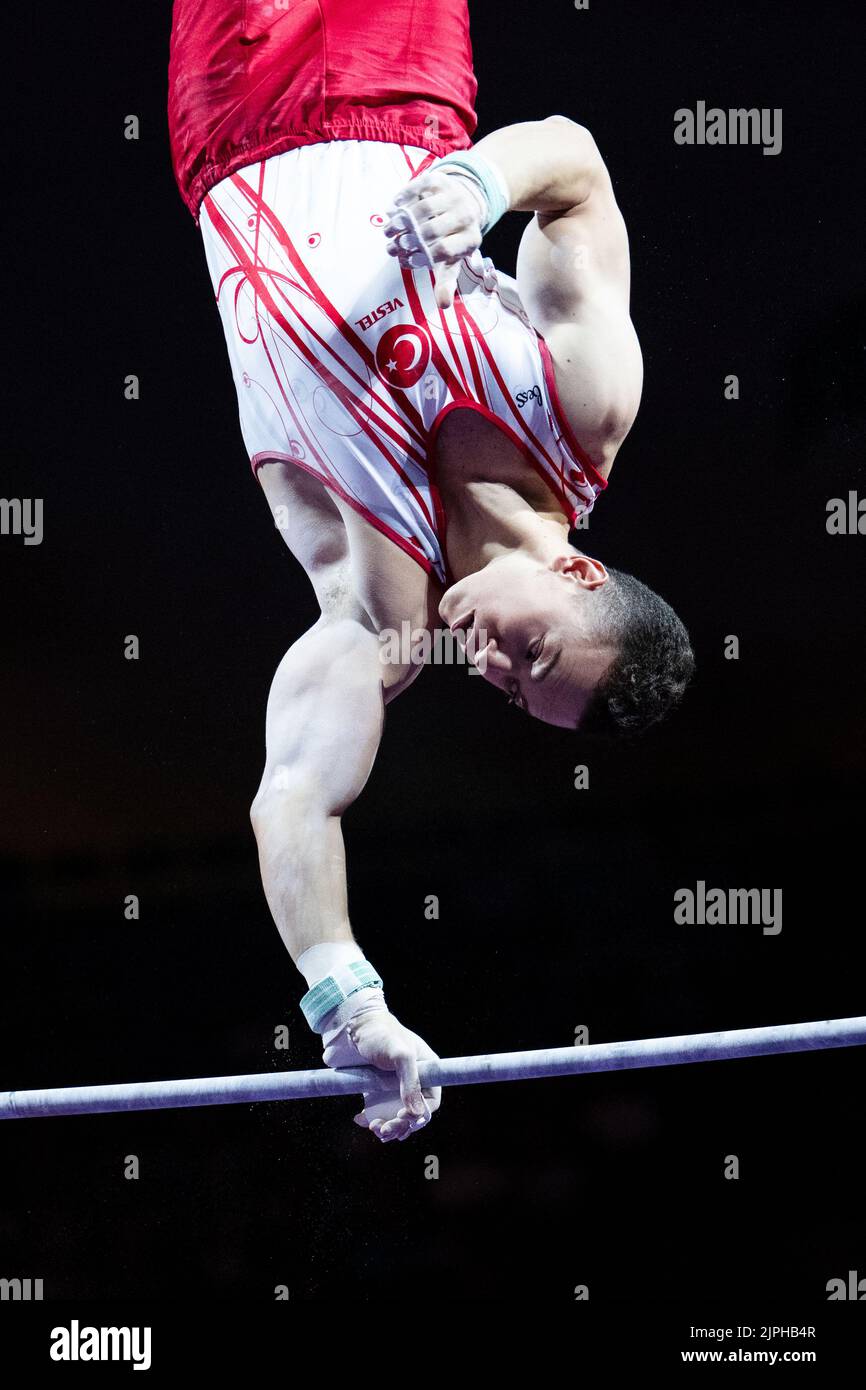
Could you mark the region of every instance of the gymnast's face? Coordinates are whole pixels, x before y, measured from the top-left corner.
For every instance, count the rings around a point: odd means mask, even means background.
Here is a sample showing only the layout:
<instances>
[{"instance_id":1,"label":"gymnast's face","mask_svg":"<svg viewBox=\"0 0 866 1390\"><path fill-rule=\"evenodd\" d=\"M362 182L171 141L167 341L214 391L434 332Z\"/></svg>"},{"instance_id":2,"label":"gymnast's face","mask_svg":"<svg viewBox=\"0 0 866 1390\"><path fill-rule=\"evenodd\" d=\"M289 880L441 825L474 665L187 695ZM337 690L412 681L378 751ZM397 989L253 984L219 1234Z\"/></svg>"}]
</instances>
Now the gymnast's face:
<instances>
[{"instance_id":1,"label":"gymnast's face","mask_svg":"<svg viewBox=\"0 0 866 1390\"><path fill-rule=\"evenodd\" d=\"M592 637L593 597L608 579L603 564L568 547L548 565L517 552L494 559L481 570L465 576L444 593L438 612L453 633L461 635L468 656L488 681L525 712L548 723L575 729L598 683L616 656L616 649Z\"/></svg>"}]
</instances>

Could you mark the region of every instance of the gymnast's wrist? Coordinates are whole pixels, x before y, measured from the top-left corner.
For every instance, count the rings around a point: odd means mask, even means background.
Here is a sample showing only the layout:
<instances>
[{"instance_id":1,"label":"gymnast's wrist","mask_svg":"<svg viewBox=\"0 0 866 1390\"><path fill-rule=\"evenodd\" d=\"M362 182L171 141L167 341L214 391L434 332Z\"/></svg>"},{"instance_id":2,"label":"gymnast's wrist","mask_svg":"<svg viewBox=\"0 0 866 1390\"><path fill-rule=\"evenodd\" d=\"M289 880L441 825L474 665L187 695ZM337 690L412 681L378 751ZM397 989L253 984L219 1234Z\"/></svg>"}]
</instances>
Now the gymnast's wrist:
<instances>
[{"instance_id":1,"label":"gymnast's wrist","mask_svg":"<svg viewBox=\"0 0 866 1390\"><path fill-rule=\"evenodd\" d=\"M482 236L486 236L491 229L510 208L510 192L503 172L493 160L481 155L474 149L453 151L436 162L435 167L450 175L461 177L471 188L479 203Z\"/></svg>"},{"instance_id":2,"label":"gymnast's wrist","mask_svg":"<svg viewBox=\"0 0 866 1390\"><path fill-rule=\"evenodd\" d=\"M384 1008L384 983L355 942L320 943L304 952L298 959L297 965L310 987L299 1003L310 1030L322 1035L339 1030L361 1005L377 1004Z\"/></svg>"}]
</instances>

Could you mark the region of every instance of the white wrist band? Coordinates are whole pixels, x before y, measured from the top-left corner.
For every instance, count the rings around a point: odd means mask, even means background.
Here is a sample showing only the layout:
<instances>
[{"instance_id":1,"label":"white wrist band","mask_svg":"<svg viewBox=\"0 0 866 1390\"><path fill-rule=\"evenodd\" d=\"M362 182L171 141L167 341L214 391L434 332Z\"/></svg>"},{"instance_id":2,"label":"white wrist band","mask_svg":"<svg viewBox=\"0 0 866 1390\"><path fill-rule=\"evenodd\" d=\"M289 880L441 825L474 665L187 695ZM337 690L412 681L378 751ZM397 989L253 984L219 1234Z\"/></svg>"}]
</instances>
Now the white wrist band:
<instances>
[{"instance_id":1,"label":"white wrist band","mask_svg":"<svg viewBox=\"0 0 866 1390\"><path fill-rule=\"evenodd\" d=\"M304 975L307 985L311 987L338 967L347 965L354 961L361 961L365 959L364 953L355 941L342 941L317 943L303 952L296 962L297 969Z\"/></svg>"}]
</instances>

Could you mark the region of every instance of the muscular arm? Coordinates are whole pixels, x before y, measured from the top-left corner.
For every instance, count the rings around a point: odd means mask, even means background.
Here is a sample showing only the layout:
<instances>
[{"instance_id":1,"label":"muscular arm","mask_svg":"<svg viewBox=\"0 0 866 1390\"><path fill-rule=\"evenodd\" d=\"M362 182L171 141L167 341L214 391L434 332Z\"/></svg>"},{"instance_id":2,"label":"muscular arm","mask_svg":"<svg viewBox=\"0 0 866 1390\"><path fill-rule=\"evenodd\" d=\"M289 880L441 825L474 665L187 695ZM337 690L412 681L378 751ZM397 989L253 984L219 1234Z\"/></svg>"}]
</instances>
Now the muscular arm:
<instances>
[{"instance_id":1,"label":"muscular arm","mask_svg":"<svg viewBox=\"0 0 866 1390\"><path fill-rule=\"evenodd\" d=\"M543 121L518 123L493 132L477 143L474 150L500 169L509 190L509 210L535 213L523 233L517 263L517 280L522 300L535 327L546 339L556 364L559 393L570 423L597 461L609 467L637 412L642 386L642 358L629 311L630 271L628 236L604 161L590 132L564 116L553 116ZM481 244L477 199L465 191L465 181L434 168L409 184L394 201L399 208L410 211L430 259L443 267L437 278L437 301L444 307L452 302L457 263ZM401 221L399 211L385 229L392 254L400 254Z\"/></svg>"},{"instance_id":2,"label":"muscular arm","mask_svg":"<svg viewBox=\"0 0 866 1390\"><path fill-rule=\"evenodd\" d=\"M251 813L258 843L263 882L268 902L284 943L295 961L309 946L325 941L353 940L347 911L346 867L340 816L360 793L370 773L380 741L384 716L384 675L378 636L359 617L321 620L291 647L277 670L269 697L266 728L266 767Z\"/></svg>"},{"instance_id":3,"label":"muscular arm","mask_svg":"<svg viewBox=\"0 0 866 1390\"><path fill-rule=\"evenodd\" d=\"M557 115L542 121L516 123L493 132L473 146L478 153L495 161L505 177L511 197L509 210L536 212L546 215L564 212L586 202L594 190L602 186L608 176L595 140L587 129L565 117Z\"/></svg>"},{"instance_id":4,"label":"muscular arm","mask_svg":"<svg viewBox=\"0 0 866 1390\"><path fill-rule=\"evenodd\" d=\"M349 600L342 616L324 617L290 649L276 673L268 703L266 768L252 810L266 897L283 940L295 963L310 946L353 941L347 908L345 856L340 821L342 813L361 791L371 770L382 732L385 692L399 672L382 664L379 638L361 605ZM354 1119L384 1143L402 1139L426 1124L441 1102L441 1088L421 1088L418 1063L437 1056L423 1039L402 1024L387 1008L381 989L372 986L355 991L341 1008L333 1008L317 1026L325 1040L324 1060L328 1066L369 1065L395 1073L394 1089L387 1094L365 1093L364 1109Z\"/></svg>"},{"instance_id":5,"label":"muscular arm","mask_svg":"<svg viewBox=\"0 0 866 1390\"><path fill-rule=\"evenodd\" d=\"M590 131L563 116L553 116L544 121L517 124L492 133L476 147L499 165L508 183L512 209L536 212L524 231L518 255L517 279L522 299L536 328L547 339L556 363L560 397L580 439L609 467L638 410L643 380L642 356L629 311L630 271L628 236L606 167Z\"/></svg>"},{"instance_id":6,"label":"muscular arm","mask_svg":"<svg viewBox=\"0 0 866 1390\"><path fill-rule=\"evenodd\" d=\"M353 939L349 923L341 815L360 793L370 773L382 733L385 705L411 683L421 667L388 661L378 635L384 627L399 627L402 617L422 626L428 581L416 564L348 510L344 519L334 498L319 481L276 459L260 466L258 478L284 539L308 575L323 615L289 650L277 669L269 695L266 723L266 766L250 813L258 844L265 894L281 936L294 961L312 944Z\"/></svg>"}]
</instances>

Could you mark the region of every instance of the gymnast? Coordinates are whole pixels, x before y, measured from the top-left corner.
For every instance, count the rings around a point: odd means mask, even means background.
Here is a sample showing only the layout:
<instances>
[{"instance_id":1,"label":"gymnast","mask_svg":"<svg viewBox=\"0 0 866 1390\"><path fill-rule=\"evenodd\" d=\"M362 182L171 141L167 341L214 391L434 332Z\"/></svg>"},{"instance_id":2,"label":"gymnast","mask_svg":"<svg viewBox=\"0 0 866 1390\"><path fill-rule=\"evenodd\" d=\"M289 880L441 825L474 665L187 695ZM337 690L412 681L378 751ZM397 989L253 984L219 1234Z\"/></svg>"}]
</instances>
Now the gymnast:
<instances>
[{"instance_id":1,"label":"gymnast","mask_svg":"<svg viewBox=\"0 0 866 1390\"><path fill-rule=\"evenodd\" d=\"M615 457L638 413L643 361L629 311L629 250L625 226L597 143L585 127L560 114L497 129L473 145L475 87L466 0L369 0L363 7L345 0L175 0L169 70L169 125L176 182L200 229L235 383L244 445L274 519L313 587L321 616L288 650L273 679L266 714L266 766L251 810L265 893L279 932L308 987L300 1006L331 1067L372 1065L395 1076L391 1095L371 1091L355 1121L381 1141L403 1140L428 1123L441 1101L441 1087L421 1087L418 1065L438 1055L387 1009L381 980L356 942L350 925L341 816L365 786L380 742L386 706L420 674L420 662L383 656L386 632L447 628L497 693L536 719L567 728L632 735L663 718L683 695L694 668L688 634L668 604L643 584L572 544L569 537L606 489ZM529 213L512 279L480 252L485 233L507 212Z\"/></svg>"}]
</instances>

